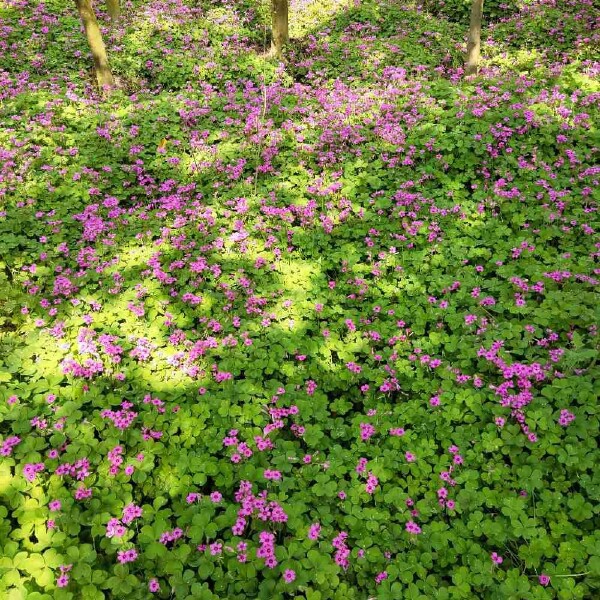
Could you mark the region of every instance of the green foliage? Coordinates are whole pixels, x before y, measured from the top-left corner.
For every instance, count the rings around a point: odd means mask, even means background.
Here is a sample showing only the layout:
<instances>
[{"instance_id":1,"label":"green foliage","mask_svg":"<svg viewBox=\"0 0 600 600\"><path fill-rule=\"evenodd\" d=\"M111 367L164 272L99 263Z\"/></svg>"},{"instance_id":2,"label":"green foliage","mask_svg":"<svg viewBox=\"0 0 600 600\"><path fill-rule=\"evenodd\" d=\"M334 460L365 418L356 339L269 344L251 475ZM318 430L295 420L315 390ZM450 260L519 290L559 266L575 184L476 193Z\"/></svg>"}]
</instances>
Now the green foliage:
<instances>
[{"instance_id":1,"label":"green foliage","mask_svg":"<svg viewBox=\"0 0 600 600\"><path fill-rule=\"evenodd\" d=\"M0 221L0 446L19 436L0 461L0 598L148 598L154 577L160 585L159 598L454 599L593 599L600 585L597 369L597 144L593 131L598 85L575 57L561 72L534 53L513 56L517 20L497 24L489 78L465 81L460 78L460 43L466 27L396 3L324 4L312 3L291 28L307 36L289 47L284 68L263 56L265 14L249 4L134 2L118 31L106 34L113 69L127 86L102 101L77 74L89 68L79 27L66 3L55 1L18 15L16 4L2 7L6 40L14 52L0 58L8 82L0 111L3 170ZM285 523L251 516L240 535L231 530L240 514L239 488L243 480L285 510ZM523 410L527 432L502 401L528 389L533 393ZM277 566L271 570L257 553L263 531L273 532ZM115 536L107 526L133 504L143 512ZM336 561L335 537L348 532L349 568ZM232 429L252 450L251 456L232 461L239 444L224 445ZM587 23L570 12L563 17L575 27L566 39L584 39ZM540 19L522 24L533 47L543 39ZM53 26L27 46L25 30L39 21ZM46 63L21 77L32 51L42 53ZM116 427L113 411L135 411L130 426ZM137 559L121 563L118 554L135 547ZM66 78L48 85L46 67ZM44 469L27 479L23 469L37 463ZM553 26L560 8L544 6ZM58 587L58 577L69 565L67 586ZM563 409L576 417L564 426L559 423ZM371 494L365 487L369 473L378 480ZM375 428L372 438L360 438L366 423ZM308 537L314 522L322 526L317 540ZM439 502L442 486L455 506ZM409 534L407 522L417 522L422 533ZM76 497L82 485L92 491L90 498ZM270 440L273 448L259 449L259 437ZM297 574L289 584L282 578L288 568ZM264 477L267 470L279 471L281 480ZM268 411L295 408L283 416Z\"/></svg>"}]
</instances>

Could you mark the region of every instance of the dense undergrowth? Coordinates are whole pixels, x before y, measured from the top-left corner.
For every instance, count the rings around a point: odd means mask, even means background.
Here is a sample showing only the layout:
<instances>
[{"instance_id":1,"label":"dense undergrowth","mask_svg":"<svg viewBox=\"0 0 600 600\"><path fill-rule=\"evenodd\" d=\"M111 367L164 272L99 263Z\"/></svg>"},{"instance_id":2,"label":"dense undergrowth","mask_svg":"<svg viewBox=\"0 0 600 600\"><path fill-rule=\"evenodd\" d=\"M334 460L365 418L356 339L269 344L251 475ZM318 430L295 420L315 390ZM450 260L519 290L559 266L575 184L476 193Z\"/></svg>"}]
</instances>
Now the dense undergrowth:
<instances>
[{"instance_id":1,"label":"dense undergrowth","mask_svg":"<svg viewBox=\"0 0 600 600\"><path fill-rule=\"evenodd\" d=\"M489 4L493 20L484 31L484 65L479 77L464 79L461 66L465 29L463 1L417 7L401 2L291 1L292 41L282 64L267 58L266 8L250 2L126 1L122 23L103 30L120 90L101 100L92 86L88 50L70 2L9 0L0 7L0 195L0 590L7 599L123 598L490 599L596 598L600 593L598 434L598 135L598 13L592 2L553 0Z\"/></svg>"}]
</instances>

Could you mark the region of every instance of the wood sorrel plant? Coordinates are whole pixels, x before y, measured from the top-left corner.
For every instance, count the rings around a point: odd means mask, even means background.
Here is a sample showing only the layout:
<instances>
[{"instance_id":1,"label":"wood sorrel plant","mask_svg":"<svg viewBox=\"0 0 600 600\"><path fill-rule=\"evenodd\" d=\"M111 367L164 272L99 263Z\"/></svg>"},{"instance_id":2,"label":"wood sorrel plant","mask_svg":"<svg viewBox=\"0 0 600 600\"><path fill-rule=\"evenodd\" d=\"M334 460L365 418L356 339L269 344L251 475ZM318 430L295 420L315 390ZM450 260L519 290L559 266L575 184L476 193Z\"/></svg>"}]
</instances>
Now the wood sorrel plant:
<instances>
[{"instance_id":1,"label":"wood sorrel plant","mask_svg":"<svg viewBox=\"0 0 600 600\"><path fill-rule=\"evenodd\" d=\"M281 63L264 57L264 11L249 3L132 1L104 36L114 75L124 84L108 98L98 98L89 79L80 23L67 2L9 2L0 9L0 157L0 592L8 598L289 598L357 600L365 598L595 598L600 582L597 416L598 150L594 134L598 95L593 2L526 2L490 19L479 78L462 78L463 26L397 3L290 3L290 42Z\"/></svg>"}]
</instances>

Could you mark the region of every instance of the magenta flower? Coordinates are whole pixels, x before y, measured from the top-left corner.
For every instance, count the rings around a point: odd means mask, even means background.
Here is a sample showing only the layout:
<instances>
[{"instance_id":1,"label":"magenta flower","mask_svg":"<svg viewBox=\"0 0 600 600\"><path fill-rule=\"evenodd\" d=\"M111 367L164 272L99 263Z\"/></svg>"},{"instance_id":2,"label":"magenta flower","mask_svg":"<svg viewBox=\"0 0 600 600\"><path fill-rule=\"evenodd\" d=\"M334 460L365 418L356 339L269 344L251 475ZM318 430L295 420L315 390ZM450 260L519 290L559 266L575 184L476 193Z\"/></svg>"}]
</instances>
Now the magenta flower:
<instances>
[{"instance_id":1,"label":"magenta flower","mask_svg":"<svg viewBox=\"0 0 600 600\"><path fill-rule=\"evenodd\" d=\"M410 533L416 535L423 533L419 525L412 521L408 521L406 524L406 530Z\"/></svg>"},{"instance_id":2,"label":"magenta flower","mask_svg":"<svg viewBox=\"0 0 600 600\"><path fill-rule=\"evenodd\" d=\"M575 415L569 411L565 409L563 409L560 413L560 418L559 416L558 422L560 426L565 427L569 425L575 418Z\"/></svg>"},{"instance_id":3,"label":"magenta flower","mask_svg":"<svg viewBox=\"0 0 600 600\"><path fill-rule=\"evenodd\" d=\"M133 548L125 551L119 551L117 555L118 560L121 564L125 564L136 560L138 556L138 552Z\"/></svg>"},{"instance_id":4,"label":"magenta flower","mask_svg":"<svg viewBox=\"0 0 600 600\"><path fill-rule=\"evenodd\" d=\"M310 526L308 534L308 538L312 540L314 540L318 539L321 530L321 526L319 523L315 523Z\"/></svg>"},{"instance_id":5,"label":"magenta flower","mask_svg":"<svg viewBox=\"0 0 600 600\"><path fill-rule=\"evenodd\" d=\"M371 424L367 423L360 423L360 436L362 441L366 441L372 437L376 432L375 428Z\"/></svg>"},{"instance_id":6,"label":"magenta flower","mask_svg":"<svg viewBox=\"0 0 600 600\"><path fill-rule=\"evenodd\" d=\"M550 581L550 576L549 576L545 574L540 574L538 580L539 578L539 583L544 587L549 585Z\"/></svg>"},{"instance_id":7,"label":"magenta flower","mask_svg":"<svg viewBox=\"0 0 600 600\"><path fill-rule=\"evenodd\" d=\"M37 463L35 464L29 463L24 466L23 470L23 474L26 479L31 482L35 480L37 473L44 470L44 463Z\"/></svg>"},{"instance_id":8,"label":"magenta flower","mask_svg":"<svg viewBox=\"0 0 600 600\"><path fill-rule=\"evenodd\" d=\"M400 437L404 435L405 434L405 430L402 428L393 428L389 430L389 435L394 436Z\"/></svg>"},{"instance_id":9,"label":"magenta flower","mask_svg":"<svg viewBox=\"0 0 600 600\"><path fill-rule=\"evenodd\" d=\"M373 494L378 484L378 480L373 473L369 473L368 479L365 487L365 491L369 494Z\"/></svg>"},{"instance_id":10,"label":"magenta flower","mask_svg":"<svg viewBox=\"0 0 600 600\"><path fill-rule=\"evenodd\" d=\"M272 556L268 556L265 560L265 566L272 569L276 567L278 563L277 560L274 555L270 555Z\"/></svg>"},{"instance_id":11,"label":"magenta flower","mask_svg":"<svg viewBox=\"0 0 600 600\"><path fill-rule=\"evenodd\" d=\"M83 500L88 498L92 496L92 492L93 492L91 488L86 488L85 486L81 486L76 489L75 494L75 498L78 500Z\"/></svg>"},{"instance_id":12,"label":"magenta flower","mask_svg":"<svg viewBox=\"0 0 600 600\"><path fill-rule=\"evenodd\" d=\"M106 529L106 537L111 538L113 537L118 538L123 537L127 531L126 527L124 527L118 519L112 517L107 524Z\"/></svg>"},{"instance_id":13,"label":"magenta flower","mask_svg":"<svg viewBox=\"0 0 600 600\"><path fill-rule=\"evenodd\" d=\"M153 578L149 581L148 586L148 588L151 593L155 593L159 591L160 591L160 586L158 580L154 578Z\"/></svg>"},{"instance_id":14,"label":"magenta flower","mask_svg":"<svg viewBox=\"0 0 600 600\"><path fill-rule=\"evenodd\" d=\"M123 515L122 519L123 523L129 524L130 523L137 518L141 517L143 512L142 508L132 503L131 503L124 507L123 511Z\"/></svg>"},{"instance_id":15,"label":"magenta flower","mask_svg":"<svg viewBox=\"0 0 600 600\"><path fill-rule=\"evenodd\" d=\"M502 564L503 560L503 557L499 555L495 552L492 552L491 555L491 559L494 563L499 565Z\"/></svg>"},{"instance_id":16,"label":"magenta flower","mask_svg":"<svg viewBox=\"0 0 600 600\"><path fill-rule=\"evenodd\" d=\"M376 575L375 580L376 584L380 584L383 581L388 578L388 573L385 571L383 571Z\"/></svg>"},{"instance_id":17,"label":"magenta flower","mask_svg":"<svg viewBox=\"0 0 600 600\"><path fill-rule=\"evenodd\" d=\"M296 575L295 571L291 569L287 569L284 573L283 577L285 582L287 583L291 583L292 582L296 579Z\"/></svg>"}]
</instances>

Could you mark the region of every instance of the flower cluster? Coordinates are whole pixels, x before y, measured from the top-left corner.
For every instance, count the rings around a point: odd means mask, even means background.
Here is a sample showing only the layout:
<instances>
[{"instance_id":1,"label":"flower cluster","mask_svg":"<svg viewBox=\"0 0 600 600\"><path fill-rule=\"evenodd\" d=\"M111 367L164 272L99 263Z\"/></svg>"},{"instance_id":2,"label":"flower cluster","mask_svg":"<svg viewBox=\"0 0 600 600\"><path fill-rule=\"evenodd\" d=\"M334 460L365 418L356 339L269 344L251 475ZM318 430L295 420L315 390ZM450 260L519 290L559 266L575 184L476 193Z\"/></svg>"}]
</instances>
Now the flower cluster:
<instances>
[{"instance_id":1,"label":"flower cluster","mask_svg":"<svg viewBox=\"0 0 600 600\"><path fill-rule=\"evenodd\" d=\"M35 479L37 474L45 470L45 463L27 463L23 468L23 474L26 479L32 483Z\"/></svg>"},{"instance_id":2,"label":"flower cluster","mask_svg":"<svg viewBox=\"0 0 600 600\"><path fill-rule=\"evenodd\" d=\"M374 426L368 423L360 423L360 437L362 441L366 441L370 439L374 434L375 436L376 431Z\"/></svg>"},{"instance_id":3,"label":"flower cluster","mask_svg":"<svg viewBox=\"0 0 600 600\"><path fill-rule=\"evenodd\" d=\"M21 442L21 438L17 436L10 436L3 441L0 447L0 456L4 456L6 457L11 455L14 447Z\"/></svg>"},{"instance_id":4,"label":"flower cluster","mask_svg":"<svg viewBox=\"0 0 600 600\"><path fill-rule=\"evenodd\" d=\"M59 565L60 573L56 581L57 587L62 588L66 587L69 582L69 577L68 573L72 568L72 564L67 565Z\"/></svg>"},{"instance_id":5,"label":"flower cluster","mask_svg":"<svg viewBox=\"0 0 600 600\"><path fill-rule=\"evenodd\" d=\"M575 415L569 411L565 409L564 409L560 411L560 416L558 420L559 426L560 424L563 428L564 427L568 426L574 419L575 421Z\"/></svg>"},{"instance_id":6,"label":"flower cluster","mask_svg":"<svg viewBox=\"0 0 600 600\"><path fill-rule=\"evenodd\" d=\"M369 473L367 481L365 487L365 491L369 494L374 494L375 490L379 483L377 478L373 473Z\"/></svg>"},{"instance_id":7,"label":"flower cluster","mask_svg":"<svg viewBox=\"0 0 600 600\"><path fill-rule=\"evenodd\" d=\"M263 558L267 567L271 569L277 567L278 562L275 556L275 536L271 532L264 531L259 534L260 546L257 550L256 554L258 558Z\"/></svg>"},{"instance_id":8,"label":"flower cluster","mask_svg":"<svg viewBox=\"0 0 600 600\"><path fill-rule=\"evenodd\" d=\"M348 535L346 532L342 531L332 540L332 544L336 551L334 555L334 559L336 563L344 569L348 569L350 562L349 563L350 550L347 545L346 542Z\"/></svg>"}]
</instances>

